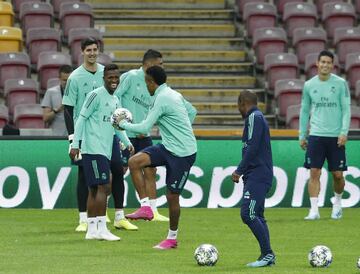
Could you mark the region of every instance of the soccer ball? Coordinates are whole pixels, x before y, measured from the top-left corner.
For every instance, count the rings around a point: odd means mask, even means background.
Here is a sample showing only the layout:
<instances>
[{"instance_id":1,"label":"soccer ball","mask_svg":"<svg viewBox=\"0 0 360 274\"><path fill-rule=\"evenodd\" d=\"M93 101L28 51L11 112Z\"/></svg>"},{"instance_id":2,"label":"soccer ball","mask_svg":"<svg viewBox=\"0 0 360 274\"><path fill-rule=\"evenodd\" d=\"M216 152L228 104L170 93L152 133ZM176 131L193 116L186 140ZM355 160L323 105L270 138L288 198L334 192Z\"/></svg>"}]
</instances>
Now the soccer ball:
<instances>
[{"instance_id":1,"label":"soccer ball","mask_svg":"<svg viewBox=\"0 0 360 274\"><path fill-rule=\"evenodd\" d=\"M360 271L360 256L357 261L357 267Z\"/></svg>"},{"instance_id":2,"label":"soccer ball","mask_svg":"<svg viewBox=\"0 0 360 274\"><path fill-rule=\"evenodd\" d=\"M322 245L317 245L319 246L316 246L309 252L308 257L309 262L311 266L316 267L327 267L331 264L332 260L332 254L330 249L326 246Z\"/></svg>"},{"instance_id":3,"label":"soccer ball","mask_svg":"<svg viewBox=\"0 0 360 274\"><path fill-rule=\"evenodd\" d=\"M131 123L133 118L131 113L128 109L124 108L117 108L113 113L111 117L111 122L113 127L119 130L121 130L123 129L118 126L118 122L119 122L124 119L128 122Z\"/></svg>"},{"instance_id":4,"label":"soccer ball","mask_svg":"<svg viewBox=\"0 0 360 274\"><path fill-rule=\"evenodd\" d=\"M214 246L210 244L201 244L201 245L197 247L194 253L194 257L199 266L213 266L217 263L218 259L218 251L215 246Z\"/></svg>"}]
</instances>

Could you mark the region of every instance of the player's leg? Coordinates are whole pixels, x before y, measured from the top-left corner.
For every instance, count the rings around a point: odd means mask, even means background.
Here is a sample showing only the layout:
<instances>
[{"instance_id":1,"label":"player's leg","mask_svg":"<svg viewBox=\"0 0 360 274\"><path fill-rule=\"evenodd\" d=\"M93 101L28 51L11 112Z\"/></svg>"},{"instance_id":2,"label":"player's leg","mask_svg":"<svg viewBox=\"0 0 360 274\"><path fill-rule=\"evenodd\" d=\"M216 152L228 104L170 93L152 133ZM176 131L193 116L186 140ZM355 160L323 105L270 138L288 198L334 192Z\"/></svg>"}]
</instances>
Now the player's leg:
<instances>
[{"instance_id":1,"label":"player's leg","mask_svg":"<svg viewBox=\"0 0 360 274\"><path fill-rule=\"evenodd\" d=\"M328 164L329 171L332 173L334 194L332 211L331 218L334 219L338 219L342 218L342 206L341 202L344 189L345 185L345 180L342 172L347 170L346 160L345 147L343 146L339 147L337 144L337 137L333 138L328 138L327 156Z\"/></svg>"},{"instance_id":2,"label":"player's leg","mask_svg":"<svg viewBox=\"0 0 360 274\"><path fill-rule=\"evenodd\" d=\"M87 205L88 189L87 185L85 181L84 173L82 164L80 165L79 163L78 168L78 172L77 193L77 198L79 214L79 224L76 228L75 231L80 232L86 232L87 228Z\"/></svg>"},{"instance_id":3,"label":"player's leg","mask_svg":"<svg viewBox=\"0 0 360 274\"><path fill-rule=\"evenodd\" d=\"M309 136L308 142L308 146L305 157L305 161L304 166L310 170L310 179L308 185L308 190L310 201L311 208L310 208L308 216L305 217L305 220L315 220L320 218L318 206L318 197L320 190L320 183L321 169L324 163L326 154L325 148L326 146L322 137L314 136Z\"/></svg>"}]
</instances>

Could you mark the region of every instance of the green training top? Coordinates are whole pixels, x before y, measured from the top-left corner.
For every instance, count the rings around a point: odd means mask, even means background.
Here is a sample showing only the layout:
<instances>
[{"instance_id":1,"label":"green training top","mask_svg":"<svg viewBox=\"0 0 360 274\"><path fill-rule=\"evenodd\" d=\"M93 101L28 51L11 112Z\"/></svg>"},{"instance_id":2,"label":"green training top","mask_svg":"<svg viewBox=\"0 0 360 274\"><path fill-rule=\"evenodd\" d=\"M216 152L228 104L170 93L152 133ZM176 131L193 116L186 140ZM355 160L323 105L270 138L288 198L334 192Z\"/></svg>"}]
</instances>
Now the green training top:
<instances>
[{"instance_id":1,"label":"green training top","mask_svg":"<svg viewBox=\"0 0 360 274\"><path fill-rule=\"evenodd\" d=\"M75 126L74 133L74 140L72 144L72 148L79 148L79 141L82 140L81 147L81 153L86 154L100 154L105 156L110 160L112 155L113 137L115 132L110 120L111 117L116 108L120 105L117 97L108 93L105 87L101 87L89 93L86 98ZM127 146L131 143L123 130L119 135L120 139Z\"/></svg>"},{"instance_id":2,"label":"green training top","mask_svg":"<svg viewBox=\"0 0 360 274\"><path fill-rule=\"evenodd\" d=\"M94 74L85 69L83 65L80 66L71 73L67 81L67 83L63 97L62 104L74 107L74 125L79 116L81 109L87 94L97 88L103 86L103 74L104 66L100 64L97 64L97 70Z\"/></svg>"},{"instance_id":3,"label":"green training top","mask_svg":"<svg viewBox=\"0 0 360 274\"><path fill-rule=\"evenodd\" d=\"M305 82L303 90L300 115L299 138L301 140L306 138L310 114L311 112L310 123L310 135L328 137L337 137L340 135L348 135L351 114L350 113L350 92L346 81L337 75L331 74L328 80L322 82L317 75Z\"/></svg>"},{"instance_id":4,"label":"green training top","mask_svg":"<svg viewBox=\"0 0 360 274\"><path fill-rule=\"evenodd\" d=\"M134 132L138 134L143 134L149 132L150 128L156 123L159 126L162 142L166 149L178 157L184 157L194 154L197 150L197 144L191 125L196 115L196 110L189 102L185 100L181 94L169 87L164 83L156 89L154 96L154 103L146 119L140 123L134 124L129 123L124 120L119 123L120 127Z\"/></svg>"},{"instance_id":5,"label":"green training top","mask_svg":"<svg viewBox=\"0 0 360 274\"><path fill-rule=\"evenodd\" d=\"M150 95L147 88L145 81L145 75L144 71L142 67L138 69L131 70L121 75L120 84L115 94L119 99L121 103L122 107L126 108L132 113L133 117L133 123L138 123L142 122L146 118L150 108L153 103L153 99ZM136 137L137 133L127 130L127 135L130 137ZM149 132L143 133L148 136Z\"/></svg>"}]
</instances>

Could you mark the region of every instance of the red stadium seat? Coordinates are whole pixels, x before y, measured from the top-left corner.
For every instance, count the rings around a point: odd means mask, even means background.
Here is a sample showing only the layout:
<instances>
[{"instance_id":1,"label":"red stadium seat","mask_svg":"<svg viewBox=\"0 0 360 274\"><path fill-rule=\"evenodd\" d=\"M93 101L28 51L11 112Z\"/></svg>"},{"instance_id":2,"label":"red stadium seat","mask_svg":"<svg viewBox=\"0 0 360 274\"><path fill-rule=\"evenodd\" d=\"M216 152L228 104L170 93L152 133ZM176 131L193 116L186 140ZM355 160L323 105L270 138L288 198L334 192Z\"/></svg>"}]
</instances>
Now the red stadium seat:
<instances>
[{"instance_id":1,"label":"red stadium seat","mask_svg":"<svg viewBox=\"0 0 360 274\"><path fill-rule=\"evenodd\" d=\"M13 9L16 15L18 16L20 9L21 4L25 2L30 2L29 0L11 0L12 6L13 4ZM41 2L43 0L31 0L31 2Z\"/></svg>"},{"instance_id":2,"label":"red stadium seat","mask_svg":"<svg viewBox=\"0 0 360 274\"><path fill-rule=\"evenodd\" d=\"M74 3L65 3L60 4L59 18L64 40L67 41L68 36L70 29L75 28L90 28L94 26L94 22L93 17L92 8L90 4L80 2Z\"/></svg>"},{"instance_id":3,"label":"red stadium seat","mask_svg":"<svg viewBox=\"0 0 360 274\"><path fill-rule=\"evenodd\" d=\"M309 79L316 75L317 75L317 68L316 64L318 57L319 53L311 53L306 55L305 59L304 72L305 70L306 79ZM341 73L340 72L340 67L338 59L338 58L335 54L334 63L334 68L332 72L332 73L337 74Z\"/></svg>"},{"instance_id":4,"label":"red stadium seat","mask_svg":"<svg viewBox=\"0 0 360 274\"><path fill-rule=\"evenodd\" d=\"M40 104L22 104L15 106L14 113L14 122L17 128L44 128L45 126L43 120L43 110Z\"/></svg>"},{"instance_id":5,"label":"red stadium seat","mask_svg":"<svg viewBox=\"0 0 360 274\"><path fill-rule=\"evenodd\" d=\"M276 11L276 7L272 4L268 3L256 2L253 2L245 4L243 14L243 18L245 22L247 34L248 37L252 37L254 33L255 29L259 28L270 27L275 27L276 21L277 12Z\"/></svg>"},{"instance_id":6,"label":"red stadium seat","mask_svg":"<svg viewBox=\"0 0 360 274\"><path fill-rule=\"evenodd\" d=\"M12 27L14 23L14 14L12 4L7 2L0 2L0 26L5 26Z\"/></svg>"},{"instance_id":7,"label":"red stadium seat","mask_svg":"<svg viewBox=\"0 0 360 274\"><path fill-rule=\"evenodd\" d=\"M268 1L262 0L236 0L236 4L238 11L238 16L241 17L242 17L244 9L245 4L250 3L256 3L254 2L263 3Z\"/></svg>"},{"instance_id":8,"label":"red stadium seat","mask_svg":"<svg viewBox=\"0 0 360 274\"><path fill-rule=\"evenodd\" d=\"M8 123L9 119L8 109L5 105L1 104L0 105L0 128L2 128Z\"/></svg>"},{"instance_id":9,"label":"red stadium seat","mask_svg":"<svg viewBox=\"0 0 360 274\"><path fill-rule=\"evenodd\" d=\"M265 55L269 53L281 53L286 51L287 47L287 38L284 29L280 28L274 28L268 27L270 28L260 28L255 30L253 40L253 47L255 51L257 65L264 65Z\"/></svg>"},{"instance_id":10,"label":"red stadium seat","mask_svg":"<svg viewBox=\"0 0 360 274\"><path fill-rule=\"evenodd\" d=\"M286 115L286 124L287 128L294 129L299 129L299 117L300 113L301 105L291 105L287 108Z\"/></svg>"},{"instance_id":11,"label":"red stadium seat","mask_svg":"<svg viewBox=\"0 0 360 274\"><path fill-rule=\"evenodd\" d=\"M356 83L355 88L355 95L354 93L355 98L359 104L360 102L360 81L359 79Z\"/></svg>"},{"instance_id":12,"label":"red stadium seat","mask_svg":"<svg viewBox=\"0 0 360 274\"><path fill-rule=\"evenodd\" d=\"M294 30L293 40L292 44L295 50L295 52L298 58L299 64L303 65L305 62L305 58L307 54L312 53L318 53L325 49L327 40L326 32L322 28L318 28L314 27L314 28L308 27L310 28L298 28Z\"/></svg>"},{"instance_id":13,"label":"red stadium seat","mask_svg":"<svg viewBox=\"0 0 360 274\"><path fill-rule=\"evenodd\" d=\"M51 4L43 2L25 2L21 4L20 9L19 17L21 22L21 26L23 31L23 34L26 35L28 30L31 28L46 27L50 28L54 26L53 17L53 9Z\"/></svg>"},{"instance_id":14,"label":"red stadium seat","mask_svg":"<svg viewBox=\"0 0 360 274\"><path fill-rule=\"evenodd\" d=\"M98 57L97 58L97 63L99 63L105 66L106 65L111 64L113 61L111 57L107 54L103 53L99 53ZM82 65L83 61L83 56L81 53L78 57L77 66L78 66Z\"/></svg>"},{"instance_id":15,"label":"red stadium seat","mask_svg":"<svg viewBox=\"0 0 360 274\"><path fill-rule=\"evenodd\" d=\"M48 78L46 89L47 91L50 88L60 85L60 79L58 78L50 78L49 80Z\"/></svg>"},{"instance_id":16,"label":"red stadium seat","mask_svg":"<svg viewBox=\"0 0 360 274\"><path fill-rule=\"evenodd\" d=\"M301 3L296 2L292 3L286 3L284 7L283 20L288 36L289 37L293 37L293 33L295 29L300 27L305 28L315 27L317 20L317 13L316 6L310 3Z\"/></svg>"},{"instance_id":17,"label":"red stadium seat","mask_svg":"<svg viewBox=\"0 0 360 274\"><path fill-rule=\"evenodd\" d=\"M360 52L356 53L350 53L346 56L345 71L349 85L349 86L351 90L355 90L356 84L357 81L360 80Z\"/></svg>"},{"instance_id":18,"label":"red stadium seat","mask_svg":"<svg viewBox=\"0 0 360 274\"><path fill-rule=\"evenodd\" d=\"M355 53L360 51L360 27L345 27L343 28L338 28L335 30L334 39L334 45L336 49L336 52L339 58L339 61L342 66L345 64L346 60L346 55L350 53Z\"/></svg>"},{"instance_id":19,"label":"red stadium seat","mask_svg":"<svg viewBox=\"0 0 360 274\"><path fill-rule=\"evenodd\" d=\"M274 0L274 2L277 7L278 12L281 14L284 12L284 6L288 3L293 3L291 2L297 3L304 2L304 0Z\"/></svg>"},{"instance_id":20,"label":"red stadium seat","mask_svg":"<svg viewBox=\"0 0 360 274\"><path fill-rule=\"evenodd\" d=\"M298 76L298 63L296 55L292 53L270 53L265 56L264 69L265 74L268 85L270 92L274 90L276 81L282 79L296 79Z\"/></svg>"},{"instance_id":21,"label":"red stadium seat","mask_svg":"<svg viewBox=\"0 0 360 274\"><path fill-rule=\"evenodd\" d=\"M86 38L91 37L95 38L98 42L99 46L99 51L103 51L103 45L102 36L99 30L92 28L73 28L69 31L68 42L73 65L74 64L76 64L78 60L78 57L81 53L81 41Z\"/></svg>"},{"instance_id":22,"label":"red stadium seat","mask_svg":"<svg viewBox=\"0 0 360 274\"><path fill-rule=\"evenodd\" d=\"M5 82L4 91L6 99L6 103L9 109L9 115L13 115L15 106L21 104L36 104L38 99L38 84L35 80L31 79L10 79Z\"/></svg>"},{"instance_id":23,"label":"red stadium seat","mask_svg":"<svg viewBox=\"0 0 360 274\"><path fill-rule=\"evenodd\" d=\"M43 92L46 88L47 83L48 79L58 77L59 73L59 70L60 66L65 65L71 65L71 59L70 55L64 53L58 52L43 52L39 54L39 60L38 58L37 69L39 78L40 88Z\"/></svg>"},{"instance_id":24,"label":"red stadium seat","mask_svg":"<svg viewBox=\"0 0 360 274\"><path fill-rule=\"evenodd\" d=\"M337 3L325 3L323 6L322 18L323 24L328 36L328 38L333 39L334 35L335 29L341 27L354 27L356 20L356 16L354 7L348 3L339 2Z\"/></svg>"},{"instance_id":25,"label":"red stadium seat","mask_svg":"<svg viewBox=\"0 0 360 274\"><path fill-rule=\"evenodd\" d=\"M26 53L20 52L22 53L15 52L13 53L0 53L0 90L3 89L5 81L8 79L23 78L30 78L30 61L29 57Z\"/></svg>"},{"instance_id":26,"label":"red stadium seat","mask_svg":"<svg viewBox=\"0 0 360 274\"><path fill-rule=\"evenodd\" d=\"M355 10L358 15L360 14L360 0L353 0L353 4L355 8Z\"/></svg>"},{"instance_id":27,"label":"red stadium seat","mask_svg":"<svg viewBox=\"0 0 360 274\"><path fill-rule=\"evenodd\" d=\"M351 108L351 115L350 128L353 129L360 129L360 107L358 106L352 105Z\"/></svg>"},{"instance_id":28,"label":"red stadium seat","mask_svg":"<svg viewBox=\"0 0 360 274\"><path fill-rule=\"evenodd\" d=\"M68 2L74 3L79 2L83 2L85 1L73 0L50 0L50 2L52 5L54 10L54 14L57 19L59 17L60 5L63 3L70 3Z\"/></svg>"},{"instance_id":29,"label":"red stadium seat","mask_svg":"<svg viewBox=\"0 0 360 274\"><path fill-rule=\"evenodd\" d=\"M280 120L285 120L288 106L301 104L301 100L302 92L305 81L297 79L285 79L276 81L275 86L274 97L275 97L278 110L278 113Z\"/></svg>"},{"instance_id":30,"label":"red stadium seat","mask_svg":"<svg viewBox=\"0 0 360 274\"><path fill-rule=\"evenodd\" d=\"M61 34L59 30L51 28L43 27L45 28L32 28L28 30L26 38L26 45L30 56L31 64L37 64L39 53L47 51L61 51Z\"/></svg>"},{"instance_id":31,"label":"red stadium seat","mask_svg":"<svg viewBox=\"0 0 360 274\"><path fill-rule=\"evenodd\" d=\"M323 10L323 5L329 3L333 3L346 2L346 0L315 0L317 1L312 1L316 4L318 13L321 14Z\"/></svg>"}]
</instances>

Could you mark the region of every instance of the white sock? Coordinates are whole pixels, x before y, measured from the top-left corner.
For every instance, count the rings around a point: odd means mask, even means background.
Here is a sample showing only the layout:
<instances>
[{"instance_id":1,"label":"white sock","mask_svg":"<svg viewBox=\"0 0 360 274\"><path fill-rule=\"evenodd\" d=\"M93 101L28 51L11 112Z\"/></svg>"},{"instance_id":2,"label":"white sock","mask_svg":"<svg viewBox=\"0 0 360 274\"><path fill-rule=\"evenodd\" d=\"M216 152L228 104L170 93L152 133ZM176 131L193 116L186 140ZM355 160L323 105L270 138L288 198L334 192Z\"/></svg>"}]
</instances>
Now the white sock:
<instances>
[{"instance_id":1,"label":"white sock","mask_svg":"<svg viewBox=\"0 0 360 274\"><path fill-rule=\"evenodd\" d=\"M115 221L118 221L125 218L124 214L124 210L120 209L122 210L116 210L115 213Z\"/></svg>"},{"instance_id":2,"label":"white sock","mask_svg":"<svg viewBox=\"0 0 360 274\"><path fill-rule=\"evenodd\" d=\"M97 216L98 227L98 231L100 232L104 232L107 231L106 218L106 216Z\"/></svg>"},{"instance_id":3,"label":"white sock","mask_svg":"<svg viewBox=\"0 0 360 274\"><path fill-rule=\"evenodd\" d=\"M343 193L337 194L339 193L334 192L334 197L335 197L334 201L334 205L338 205L341 206L341 202Z\"/></svg>"},{"instance_id":4,"label":"white sock","mask_svg":"<svg viewBox=\"0 0 360 274\"><path fill-rule=\"evenodd\" d=\"M79 212L79 223L82 223L87 222L87 212Z\"/></svg>"},{"instance_id":5,"label":"white sock","mask_svg":"<svg viewBox=\"0 0 360 274\"><path fill-rule=\"evenodd\" d=\"M108 208L109 201L110 197L110 195L107 196L106 208Z\"/></svg>"},{"instance_id":6,"label":"white sock","mask_svg":"<svg viewBox=\"0 0 360 274\"><path fill-rule=\"evenodd\" d=\"M87 227L87 232L90 234L96 233L97 231L97 217L89 217L88 219L87 217L88 229Z\"/></svg>"},{"instance_id":7,"label":"white sock","mask_svg":"<svg viewBox=\"0 0 360 274\"><path fill-rule=\"evenodd\" d=\"M149 199L150 206L153 212L153 213L157 212L156 199Z\"/></svg>"},{"instance_id":8,"label":"white sock","mask_svg":"<svg viewBox=\"0 0 360 274\"><path fill-rule=\"evenodd\" d=\"M141 198L140 203L141 207L146 206L150 206L149 199L150 198L146 197L142 199Z\"/></svg>"},{"instance_id":9,"label":"white sock","mask_svg":"<svg viewBox=\"0 0 360 274\"><path fill-rule=\"evenodd\" d=\"M311 212L316 213L318 213L318 197L310 197L311 211Z\"/></svg>"},{"instance_id":10,"label":"white sock","mask_svg":"<svg viewBox=\"0 0 360 274\"><path fill-rule=\"evenodd\" d=\"M178 230L172 231L174 230L169 229L167 239L176 239L177 237Z\"/></svg>"}]
</instances>

